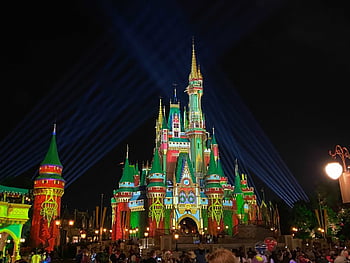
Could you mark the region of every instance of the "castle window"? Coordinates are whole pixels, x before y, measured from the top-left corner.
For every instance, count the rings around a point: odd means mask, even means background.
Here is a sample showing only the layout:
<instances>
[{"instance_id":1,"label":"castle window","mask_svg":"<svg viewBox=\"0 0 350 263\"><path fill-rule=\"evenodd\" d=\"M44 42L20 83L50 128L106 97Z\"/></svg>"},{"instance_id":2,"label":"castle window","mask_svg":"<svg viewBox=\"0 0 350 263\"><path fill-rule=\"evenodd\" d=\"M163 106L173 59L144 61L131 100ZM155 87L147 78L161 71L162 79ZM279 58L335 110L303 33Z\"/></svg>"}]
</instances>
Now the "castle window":
<instances>
[{"instance_id":1,"label":"castle window","mask_svg":"<svg viewBox=\"0 0 350 263\"><path fill-rule=\"evenodd\" d=\"M179 203L182 204L186 202L186 195L182 190L179 195Z\"/></svg>"}]
</instances>

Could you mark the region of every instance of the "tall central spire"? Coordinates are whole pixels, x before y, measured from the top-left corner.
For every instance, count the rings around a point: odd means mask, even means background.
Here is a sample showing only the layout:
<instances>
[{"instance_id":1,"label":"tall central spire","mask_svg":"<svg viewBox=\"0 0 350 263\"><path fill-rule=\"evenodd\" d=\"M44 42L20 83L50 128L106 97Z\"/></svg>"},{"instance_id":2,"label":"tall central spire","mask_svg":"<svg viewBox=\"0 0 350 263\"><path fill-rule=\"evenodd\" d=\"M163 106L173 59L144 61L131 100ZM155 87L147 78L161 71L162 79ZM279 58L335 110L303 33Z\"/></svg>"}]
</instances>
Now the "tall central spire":
<instances>
[{"instance_id":1,"label":"tall central spire","mask_svg":"<svg viewBox=\"0 0 350 263\"><path fill-rule=\"evenodd\" d=\"M192 52L191 71L189 75L189 84L186 89L186 91L189 97L188 104L188 123L186 126L186 133L189 137L190 143L190 154L192 163L197 177L202 177L206 170L206 166L203 160L206 137L205 124L201 106L201 98L203 94L203 80L199 70L198 71L197 64L194 43L192 39Z\"/></svg>"},{"instance_id":2,"label":"tall central spire","mask_svg":"<svg viewBox=\"0 0 350 263\"><path fill-rule=\"evenodd\" d=\"M198 72L196 59L194 43L194 39L192 39L192 56L191 71L189 76L189 80L194 79L198 79Z\"/></svg>"}]
</instances>

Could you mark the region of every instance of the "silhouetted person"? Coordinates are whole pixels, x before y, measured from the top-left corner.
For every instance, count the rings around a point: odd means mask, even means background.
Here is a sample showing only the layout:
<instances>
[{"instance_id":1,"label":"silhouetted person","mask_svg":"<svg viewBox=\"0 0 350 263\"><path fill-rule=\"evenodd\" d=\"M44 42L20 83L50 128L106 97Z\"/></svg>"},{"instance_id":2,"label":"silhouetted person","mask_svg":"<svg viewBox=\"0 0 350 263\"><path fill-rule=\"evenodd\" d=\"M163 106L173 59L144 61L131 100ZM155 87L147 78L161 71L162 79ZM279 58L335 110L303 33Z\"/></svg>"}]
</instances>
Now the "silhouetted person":
<instances>
[{"instance_id":1,"label":"silhouetted person","mask_svg":"<svg viewBox=\"0 0 350 263\"><path fill-rule=\"evenodd\" d=\"M208 263L237 263L239 262L235 255L230 250L222 248L215 249L212 253L208 254L206 258Z\"/></svg>"}]
</instances>

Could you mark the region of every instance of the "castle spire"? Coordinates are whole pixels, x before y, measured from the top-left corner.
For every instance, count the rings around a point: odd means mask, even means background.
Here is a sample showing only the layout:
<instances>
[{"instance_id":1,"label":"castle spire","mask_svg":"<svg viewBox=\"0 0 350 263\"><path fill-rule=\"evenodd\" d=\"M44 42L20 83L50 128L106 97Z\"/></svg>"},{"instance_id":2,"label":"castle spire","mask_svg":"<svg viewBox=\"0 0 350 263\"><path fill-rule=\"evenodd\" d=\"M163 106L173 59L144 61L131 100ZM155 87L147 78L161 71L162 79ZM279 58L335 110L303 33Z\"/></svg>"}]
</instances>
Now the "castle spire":
<instances>
[{"instance_id":1,"label":"castle spire","mask_svg":"<svg viewBox=\"0 0 350 263\"><path fill-rule=\"evenodd\" d=\"M194 37L192 40L192 56L191 71L189 76L189 80L196 79L198 79L198 72L196 59L195 50L194 41Z\"/></svg>"},{"instance_id":2,"label":"castle spire","mask_svg":"<svg viewBox=\"0 0 350 263\"><path fill-rule=\"evenodd\" d=\"M41 163L39 170L39 177L64 179L61 176L63 167L61 163L58 155L56 139L56 123L54 123L54 125L51 140L49 147L49 148L44 159Z\"/></svg>"},{"instance_id":3,"label":"castle spire","mask_svg":"<svg viewBox=\"0 0 350 263\"><path fill-rule=\"evenodd\" d=\"M162 129L168 129L168 127L166 119L165 107L163 105L163 116Z\"/></svg>"},{"instance_id":4,"label":"castle spire","mask_svg":"<svg viewBox=\"0 0 350 263\"><path fill-rule=\"evenodd\" d=\"M241 188L241 180L239 175L238 166L238 162L236 158L235 163L235 175L234 192L232 193L237 194L243 194L243 192Z\"/></svg>"},{"instance_id":5,"label":"castle spire","mask_svg":"<svg viewBox=\"0 0 350 263\"><path fill-rule=\"evenodd\" d=\"M159 106L158 119L158 123L161 124L162 124L163 120L162 121L163 117L162 109L163 111L162 106L162 100L160 97L159 102Z\"/></svg>"},{"instance_id":6,"label":"castle spire","mask_svg":"<svg viewBox=\"0 0 350 263\"><path fill-rule=\"evenodd\" d=\"M153 161L152 164L151 171L150 169L150 174L158 173L161 174L163 173L161 166L159 155L159 153L158 148L155 148Z\"/></svg>"},{"instance_id":7,"label":"castle spire","mask_svg":"<svg viewBox=\"0 0 350 263\"><path fill-rule=\"evenodd\" d=\"M214 156L213 152L211 150L210 154L210 158L209 165L207 172L207 175L210 175L217 174L217 166Z\"/></svg>"},{"instance_id":8,"label":"castle spire","mask_svg":"<svg viewBox=\"0 0 350 263\"><path fill-rule=\"evenodd\" d=\"M133 172L131 168L130 167L128 158L129 152L129 147L127 144L126 154L126 158L124 164L123 172L121 178L119 182L120 186L123 183L129 182L127 183L133 182Z\"/></svg>"},{"instance_id":9,"label":"castle spire","mask_svg":"<svg viewBox=\"0 0 350 263\"><path fill-rule=\"evenodd\" d=\"M211 144L213 145L217 145L217 143L215 135L215 129L213 126L212 131L212 140Z\"/></svg>"},{"instance_id":10,"label":"castle spire","mask_svg":"<svg viewBox=\"0 0 350 263\"><path fill-rule=\"evenodd\" d=\"M220 158L218 158L217 161L217 169L218 173L221 177L225 177L225 175L222 167Z\"/></svg>"},{"instance_id":11,"label":"castle spire","mask_svg":"<svg viewBox=\"0 0 350 263\"><path fill-rule=\"evenodd\" d=\"M178 103L177 93L176 89L177 85L176 83L173 83L174 91L173 102L171 102L175 104Z\"/></svg>"},{"instance_id":12,"label":"castle spire","mask_svg":"<svg viewBox=\"0 0 350 263\"><path fill-rule=\"evenodd\" d=\"M59 159L57 148L56 137L56 123L54 123L54 124L51 141L48 151L44 159L41 164L48 164L57 165L62 167L62 165Z\"/></svg>"},{"instance_id":13,"label":"castle spire","mask_svg":"<svg viewBox=\"0 0 350 263\"><path fill-rule=\"evenodd\" d=\"M161 136L161 132L163 123L163 119L164 119L162 110L162 100L163 99L159 98L159 105L158 118L156 122L156 137L155 139L156 145L159 145Z\"/></svg>"}]
</instances>

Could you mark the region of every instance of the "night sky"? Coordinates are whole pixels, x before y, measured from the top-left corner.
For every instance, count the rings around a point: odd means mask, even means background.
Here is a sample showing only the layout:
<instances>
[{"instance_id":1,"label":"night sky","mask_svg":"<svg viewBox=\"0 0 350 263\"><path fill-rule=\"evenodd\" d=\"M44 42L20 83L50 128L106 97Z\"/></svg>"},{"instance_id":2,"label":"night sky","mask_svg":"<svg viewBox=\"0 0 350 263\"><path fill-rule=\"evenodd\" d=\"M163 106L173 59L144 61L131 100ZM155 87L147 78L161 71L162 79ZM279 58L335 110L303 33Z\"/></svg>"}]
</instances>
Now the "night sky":
<instances>
[{"instance_id":1,"label":"night sky","mask_svg":"<svg viewBox=\"0 0 350 263\"><path fill-rule=\"evenodd\" d=\"M189 4L185 1L170 2L181 10L195 37L200 40L198 53L212 52L214 57L218 50L206 50L210 47L223 45L226 32L216 31L218 44L214 38L206 47L204 32L220 18L220 9L238 9L225 23L236 29L231 32L238 35L215 60L223 70L223 74L229 79L232 88L236 90L281 156L290 170L307 192L311 192L317 181L328 182L323 170L325 163L330 160L327 150L333 150L336 144L349 147L349 110L348 87L350 87L350 9L345 1L328 1L306 0L285 1L244 0L229 4L221 4L216 14L210 7L211 1L201 1ZM106 31L114 32L103 6L108 1L101 1L99 5L90 1L70 1L67 3L27 2L19 4L11 4L3 9L6 15L3 25L2 41L4 45L2 49L3 72L2 77L1 116L2 124L0 140L4 139L26 116L57 83L67 76L68 72L88 54ZM138 155L131 153L131 157L135 160L151 159L154 136L154 118L140 125L136 132L132 132L124 142L110 152L66 190L64 201L70 207L85 209L98 205L101 193L104 193L106 206L121 172L121 164L125 155L125 144L140 145L149 148ZM111 181L96 182L96 175L102 171ZM131 0L115 8L132 11ZM184 33L179 42L191 43L192 36ZM143 12L141 2L135 2L135 12ZM35 171L31 170L20 178L29 180ZM148 143L144 143L145 131L149 131ZM205 15L210 9L212 13L203 24ZM49 130L52 123L48 123L44 130ZM1 148L1 155L6 155ZM116 35L116 43L120 36ZM155 94L157 102L159 95ZM207 61L200 61L205 65Z\"/></svg>"}]
</instances>

